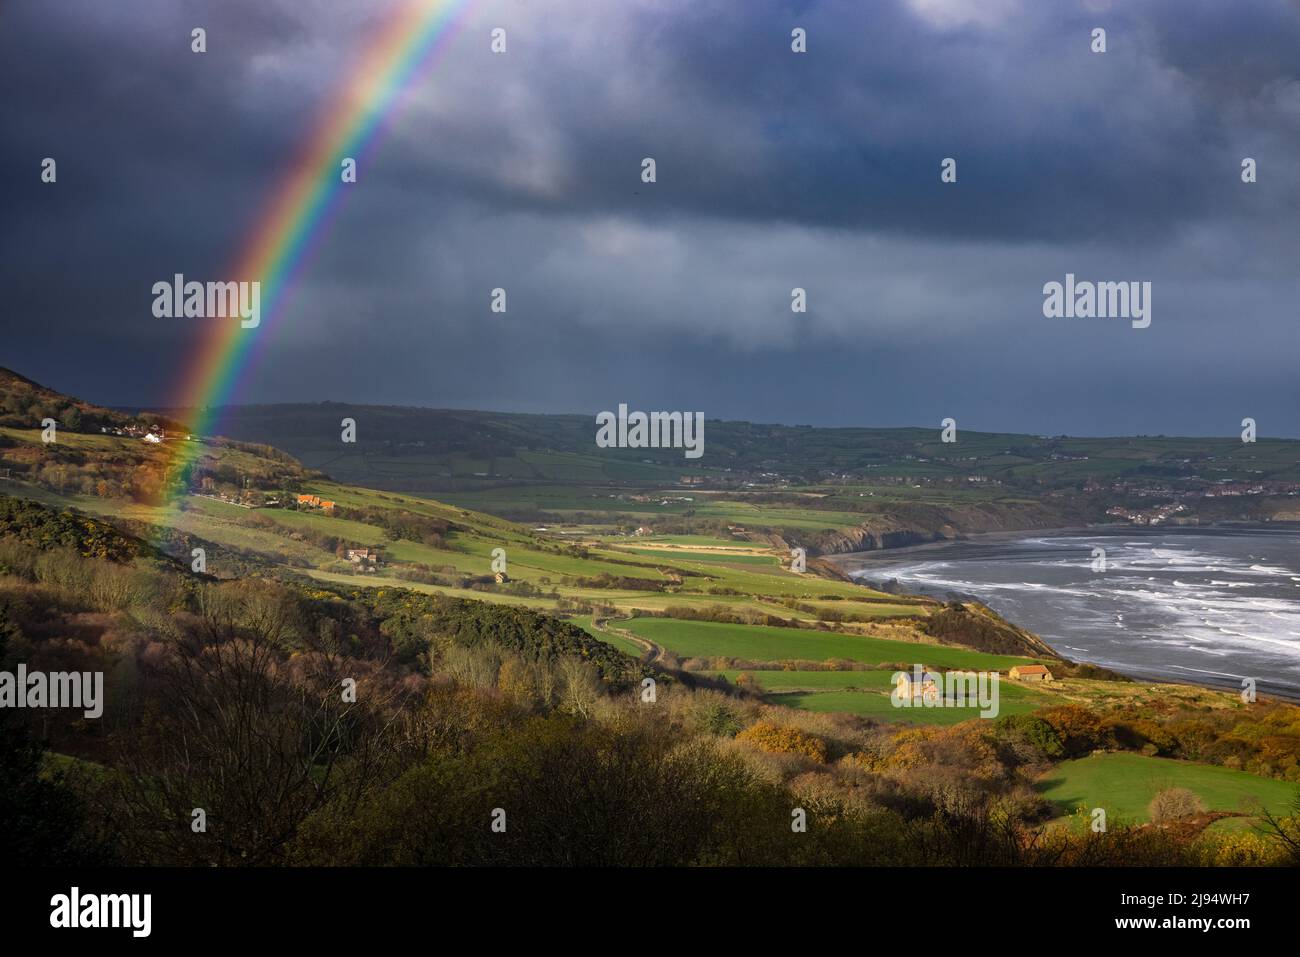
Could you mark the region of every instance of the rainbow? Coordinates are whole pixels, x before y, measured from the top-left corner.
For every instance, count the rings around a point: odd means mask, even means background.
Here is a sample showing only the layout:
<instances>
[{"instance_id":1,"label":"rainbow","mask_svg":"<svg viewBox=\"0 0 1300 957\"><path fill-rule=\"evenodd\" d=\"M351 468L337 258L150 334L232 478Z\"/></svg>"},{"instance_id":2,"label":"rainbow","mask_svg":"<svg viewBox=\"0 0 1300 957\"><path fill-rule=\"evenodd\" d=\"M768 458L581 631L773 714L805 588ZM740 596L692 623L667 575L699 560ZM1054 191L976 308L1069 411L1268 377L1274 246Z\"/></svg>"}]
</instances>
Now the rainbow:
<instances>
[{"instance_id":1,"label":"rainbow","mask_svg":"<svg viewBox=\"0 0 1300 957\"><path fill-rule=\"evenodd\" d=\"M468 0L398 0L327 103L326 107L240 252L226 280L261 281L261 324L245 330L237 320L207 318L202 340L181 378L170 407L193 411L188 425L194 441L175 441L168 471L173 479L195 461L205 448L199 437L214 435L219 408L228 404L255 365L256 345L263 342L300 271L325 233L345 188L340 175L343 157L356 159L360 177L364 176L364 160L381 139L401 94L437 60L437 54L447 48Z\"/></svg>"}]
</instances>

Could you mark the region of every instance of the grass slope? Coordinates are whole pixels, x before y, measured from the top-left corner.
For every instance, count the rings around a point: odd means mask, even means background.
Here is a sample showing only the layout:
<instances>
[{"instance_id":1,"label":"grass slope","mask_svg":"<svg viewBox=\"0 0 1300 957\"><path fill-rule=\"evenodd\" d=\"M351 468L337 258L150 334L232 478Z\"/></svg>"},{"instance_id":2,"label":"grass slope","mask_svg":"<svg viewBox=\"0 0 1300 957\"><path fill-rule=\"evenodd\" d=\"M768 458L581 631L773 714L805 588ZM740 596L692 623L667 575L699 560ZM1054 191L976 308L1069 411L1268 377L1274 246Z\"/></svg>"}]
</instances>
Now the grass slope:
<instances>
[{"instance_id":1,"label":"grass slope","mask_svg":"<svg viewBox=\"0 0 1300 957\"><path fill-rule=\"evenodd\" d=\"M817 712L843 712L886 721L947 725L980 717L979 708L895 708L888 697L892 688L892 671L755 671L744 672L763 690L770 692L767 698L771 703ZM1029 712L1048 703L1046 697L1023 686L1003 680L999 684L999 716ZM736 669L716 673L732 682L742 673Z\"/></svg>"},{"instance_id":2,"label":"grass slope","mask_svg":"<svg viewBox=\"0 0 1300 957\"><path fill-rule=\"evenodd\" d=\"M1172 787L1186 788L1200 795L1208 810L1252 812L1254 800L1274 814L1285 813L1298 792L1294 784L1221 767L1127 753L1111 753L1090 756L1065 762L1055 767L1037 782L1040 792L1067 812L1083 807L1106 809L1109 821L1148 822L1147 807L1157 792Z\"/></svg>"},{"instance_id":3,"label":"grass slope","mask_svg":"<svg viewBox=\"0 0 1300 957\"><path fill-rule=\"evenodd\" d=\"M623 624L628 630L684 657L729 657L753 661L784 661L789 660L822 661L843 659L870 664L895 663L919 663L934 667L986 670L1004 670L1016 664L1027 663L1032 659L986 654L965 649L856 635L787 628L659 618L640 618Z\"/></svg>"}]
</instances>

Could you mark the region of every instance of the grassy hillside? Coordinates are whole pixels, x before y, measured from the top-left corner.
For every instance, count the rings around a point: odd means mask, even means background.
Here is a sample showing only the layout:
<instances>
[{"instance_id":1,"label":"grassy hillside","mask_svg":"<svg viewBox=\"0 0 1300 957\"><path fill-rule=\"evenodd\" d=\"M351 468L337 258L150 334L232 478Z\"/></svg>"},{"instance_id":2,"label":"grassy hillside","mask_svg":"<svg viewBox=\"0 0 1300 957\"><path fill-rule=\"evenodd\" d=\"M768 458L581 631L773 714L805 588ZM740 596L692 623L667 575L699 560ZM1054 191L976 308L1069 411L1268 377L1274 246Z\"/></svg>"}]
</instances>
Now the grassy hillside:
<instances>
[{"instance_id":1,"label":"grassy hillside","mask_svg":"<svg viewBox=\"0 0 1300 957\"><path fill-rule=\"evenodd\" d=\"M53 390L0 366L0 427L20 429L41 428L43 419L53 418L59 428L69 433L83 432L101 435L101 428L114 429L161 427L182 430L176 421L166 416L151 412L127 413L99 406Z\"/></svg>"},{"instance_id":2,"label":"grassy hillside","mask_svg":"<svg viewBox=\"0 0 1300 957\"><path fill-rule=\"evenodd\" d=\"M70 811L44 832L122 863L910 864L921 841L928 860L962 864L1287 863L1285 841L1124 827L1168 781L1200 790L1213 808L1252 795L1274 808L1300 784L1300 708L1195 687L1141 684L1058 660L1041 642L980 606L883 593L850 581L815 557L795 572L789 547L796 534L850 537L841 526L871 513L864 488L890 490L873 535L913 534L898 516L937 520L963 509L1044 508L1020 491L896 484L811 489L650 492L631 484L656 462L575 462L566 451L531 450L528 468L592 475L617 487L548 483L548 507L565 520L523 523L468 506L471 499L493 506L494 488L469 489L459 502L331 480L275 448L208 437L143 439L129 417L87 432L74 415L53 444L43 442L25 404L0 431L0 659L105 673L107 709L102 723L48 714L0 715L56 752L0 767L24 795L52 787ZM966 708L893 708L887 683L894 668L997 670L1044 659L1060 680L1030 687L1003 680L995 721ZM1114 801L1119 824L1102 838L1044 825L1051 809L1096 798ZM452 432L454 469L497 471L519 456L485 455L472 413ZM202 805L222 824L220 843L157 822ZM494 806L529 824L500 841L480 824ZM168 472L175 441L195 442L196 469ZM500 440L539 442L553 424L526 421ZM792 806L811 808L809 832L792 839L787 816ZM771 452L772 433L748 443L738 430L737 456ZM584 504L599 499L633 517L628 523Z\"/></svg>"},{"instance_id":3,"label":"grassy hillside","mask_svg":"<svg viewBox=\"0 0 1300 957\"><path fill-rule=\"evenodd\" d=\"M659 618L639 618L625 624L628 630L682 656L735 658L759 662L805 661L818 662L842 660L874 665L899 664L908 668L915 663L944 668L979 670L1005 670L1017 664L1031 663L1031 658L988 655L960 648L870 637L856 634L830 634L823 632L776 627L736 625L716 622L681 621Z\"/></svg>"},{"instance_id":4,"label":"grassy hillside","mask_svg":"<svg viewBox=\"0 0 1300 957\"><path fill-rule=\"evenodd\" d=\"M694 461L671 449L600 449L594 445L594 416L536 415L319 403L315 405L249 406L223 410L224 427L238 439L274 445L347 484L425 495L463 507L535 525L627 534L645 525L661 536L699 536L724 541L753 540L825 555L938 541L977 532L1039 529L1117 521L1113 511L1145 521L1154 515L1173 523L1300 521L1300 442L1266 439L1246 445L1235 434L1203 438L1164 437L1076 438L959 431L956 443L943 443L937 428L818 428L710 420L706 424L706 454ZM357 444L341 446L337 423L346 415L360 423Z\"/></svg>"},{"instance_id":5,"label":"grassy hillside","mask_svg":"<svg viewBox=\"0 0 1300 957\"><path fill-rule=\"evenodd\" d=\"M977 532L1056 527L1114 520L1108 509L1135 515L1179 503L1178 522L1300 520L1300 443L1263 439L1247 446L1234 436L1200 439L1153 437L1079 439L961 431L957 443L940 442L938 429L818 428L708 421L706 457L692 461L669 449L598 449L592 417L359 406L335 404L232 407L220 413L224 431L261 453L246 461L204 454L186 476L166 475L153 450L126 441L113 448L119 465L92 482L75 448L36 450L38 412L70 417L64 432L96 439L124 427L141 429L169 421L166 416L97 410L0 369L0 426L25 434L0 434L0 466L50 489L157 503L176 481L243 504L260 504L263 489L296 491L301 480L322 469L342 484L428 496L469 510L563 530L628 533L645 525L661 536L695 536L728 542L749 540L776 545L780 559L796 544L816 555L921 543ZM357 443L340 444L337 423L347 415L359 423ZM734 562L764 566L762 555ZM1234 488L1232 497L1217 494L1225 484ZM29 448L5 454L5 444Z\"/></svg>"},{"instance_id":6,"label":"grassy hillside","mask_svg":"<svg viewBox=\"0 0 1300 957\"><path fill-rule=\"evenodd\" d=\"M863 671L775 671L765 670L741 671L733 669L716 673L734 683L767 691L766 700L774 704L817 712L841 712L889 722L905 722L930 725L950 725L979 718L981 709L977 706L957 706L902 708L894 706L890 699L893 672L889 670ZM1052 696L1009 681L1000 681L997 715L1025 714L1055 702Z\"/></svg>"},{"instance_id":7,"label":"grassy hillside","mask_svg":"<svg viewBox=\"0 0 1300 957\"><path fill-rule=\"evenodd\" d=\"M1043 776L1038 785L1042 794L1067 813L1081 807L1106 809L1108 820L1145 823L1150 820L1147 807L1158 792L1171 788L1186 788L1201 798L1208 811L1232 812L1246 819L1256 819L1262 809L1281 817L1287 813L1296 797L1296 788L1286 783L1227 768L1128 753L1095 754L1062 763Z\"/></svg>"},{"instance_id":8,"label":"grassy hillside","mask_svg":"<svg viewBox=\"0 0 1300 957\"><path fill-rule=\"evenodd\" d=\"M1044 645L983 609L945 606L925 598L884 594L851 582L813 561L806 573L791 572L789 549L779 536L765 539L731 528L712 534L656 531L637 535L619 534L599 524L531 525L411 494L346 485L308 471L276 449L218 441L205 443L200 461L204 475L245 476L241 486L192 480L161 505L98 487L94 476L128 465L134 473L162 462L168 450L127 435L65 433L54 447L41 442L38 430L7 429L2 433L32 466L3 483L9 492L119 525L186 563L194 547L205 548L208 574L216 577L295 576L346 589L398 589L450 599L471 599L575 619L587 633L609 646L672 667L705 670L726 665L843 661L845 668L921 664L934 668L1005 670L1015 663L1055 657ZM828 529L855 516L824 510L818 496L804 496L795 505L717 502L718 517ZM842 687L770 689L793 707L866 713L878 702L861 694L846 697ZM76 481L48 482L50 470L75 455ZM336 503L332 511L287 506L301 493ZM350 562L346 551L372 547L382 557L374 566ZM591 492L569 488L575 501ZM504 559L506 580L494 578Z\"/></svg>"},{"instance_id":9,"label":"grassy hillside","mask_svg":"<svg viewBox=\"0 0 1300 957\"><path fill-rule=\"evenodd\" d=\"M1050 648L982 608L943 605L927 598L884 594L847 580L829 566L811 560L805 573L792 572L788 534L836 535L880 504L848 478L814 492L679 489L677 495L631 489L644 478L619 477L618 491L606 491L610 476L570 473L563 484L548 484L547 469L559 469L584 447L587 424L583 417L502 415L398 409L378 410L362 431L361 452L406 433L394 456L448 456L454 473L529 450L529 483L460 494L493 505L496 494L538 494L547 508L572 519L557 525L520 523L458 504L333 481L271 446L172 435L159 445L114 430L136 418L82 405L82 416L104 416L105 431L63 429L56 444L43 443L38 428L0 427L0 461L11 465L0 490L114 524L187 563L193 547L205 549L209 576L296 576L343 588L397 588L424 595L470 599L573 618L598 639L624 651L658 655L662 665L707 669L719 659L742 663L844 661L857 668L920 663L936 668L1006 669L1017 662L1055 658ZM785 482L778 464L802 458L848 471L865 467L883 478L896 465L938 467L944 451L921 430L817 430L718 422L718 452L734 458L733 476L762 465L767 481ZM1029 508L1034 502L1006 486L942 486L900 483L871 485L895 510L967 507L1014 499ZM970 434L967 451L988 453L964 459L960 469L1002 469L1012 447L1022 459L1077 465L1059 441ZM343 406L231 410L233 426L256 424L270 435L306 434ZM201 442L195 469L146 495L135 478L165 469L173 441ZM14 375L0 375L20 417L36 406L77 404ZM1126 441L1111 449L1105 461L1149 462L1152 455L1187 453L1186 445L1164 440ZM656 526L632 535L591 518L592 504L637 516L657 514ZM661 519L671 512L706 530L674 530ZM295 505L303 493L335 503L330 511ZM376 549L378 563L349 561L348 549ZM1082 682L1056 689L1089 697ZM617 451L597 469L625 461ZM1074 673L1056 661L1060 676ZM827 707L826 697L807 706Z\"/></svg>"}]
</instances>

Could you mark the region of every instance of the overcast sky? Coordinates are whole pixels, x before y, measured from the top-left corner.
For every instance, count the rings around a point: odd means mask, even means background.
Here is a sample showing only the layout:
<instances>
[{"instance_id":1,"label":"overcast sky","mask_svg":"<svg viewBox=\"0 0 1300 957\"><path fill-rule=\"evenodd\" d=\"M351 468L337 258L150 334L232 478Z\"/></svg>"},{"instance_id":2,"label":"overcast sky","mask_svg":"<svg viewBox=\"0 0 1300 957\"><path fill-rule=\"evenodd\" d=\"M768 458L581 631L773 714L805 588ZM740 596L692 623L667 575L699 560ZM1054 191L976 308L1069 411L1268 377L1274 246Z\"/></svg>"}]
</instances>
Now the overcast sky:
<instances>
[{"instance_id":1,"label":"overcast sky","mask_svg":"<svg viewBox=\"0 0 1300 957\"><path fill-rule=\"evenodd\" d=\"M936 426L949 415L963 428L1058 434L1238 434L1242 417L1256 417L1261 435L1300 435L1300 5L1289 0L1058 0L470 0L447 47L404 95L284 306L249 334L266 340L239 401L340 401L588 413L618 407L703 411L709 417L793 423ZM0 363L51 386L108 405L165 403L206 322L153 317L151 286L179 271L194 280L223 279L306 137L392 2L325 0L6 0L0 7L0 280L4 293ZM1044 319L1042 286L1071 272L1081 280L1152 282L1151 327L1104 319ZM40 183L41 159L57 158L57 184ZM190 29L206 28L208 53L190 52ZM507 314L489 311L490 290L507 289ZM491 28L506 28L507 53L490 52ZM790 311L794 286L807 289L808 313ZM1241 182L1242 158L1258 161L1258 183ZM957 159L957 183L939 181L943 158ZM792 28L807 30L807 54L791 52ZM657 183L641 183L641 159L656 159ZM1107 53L1091 52L1093 28L1106 29Z\"/></svg>"}]
</instances>

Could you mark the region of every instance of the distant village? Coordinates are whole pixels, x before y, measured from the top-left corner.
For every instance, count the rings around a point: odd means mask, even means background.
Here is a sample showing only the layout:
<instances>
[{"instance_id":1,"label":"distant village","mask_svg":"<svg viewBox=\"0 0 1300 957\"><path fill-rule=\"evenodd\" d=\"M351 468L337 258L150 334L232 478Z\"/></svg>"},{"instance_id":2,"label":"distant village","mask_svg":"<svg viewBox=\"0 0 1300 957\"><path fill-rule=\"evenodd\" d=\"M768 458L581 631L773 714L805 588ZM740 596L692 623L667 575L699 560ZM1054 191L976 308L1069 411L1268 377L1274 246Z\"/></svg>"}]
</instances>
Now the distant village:
<instances>
[{"instance_id":1,"label":"distant village","mask_svg":"<svg viewBox=\"0 0 1300 957\"><path fill-rule=\"evenodd\" d=\"M161 444L169 439L165 429L158 425L143 425L131 424L121 428L105 426L100 427L100 433L120 437L137 438L152 444ZM172 441L182 440L182 436L178 432L169 437ZM183 440L192 442L192 434L183 434Z\"/></svg>"},{"instance_id":2,"label":"distant village","mask_svg":"<svg viewBox=\"0 0 1300 957\"><path fill-rule=\"evenodd\" d=\"M1128 508L1124 506L1115 506L1105 510L1108 516L1122 519L1136 525L1157 525L1168 522L1170 518L1187 510L1187 506L1181 503L1171 503L1149 509L1137 510Z\"/></svg>"}]
</instances>

